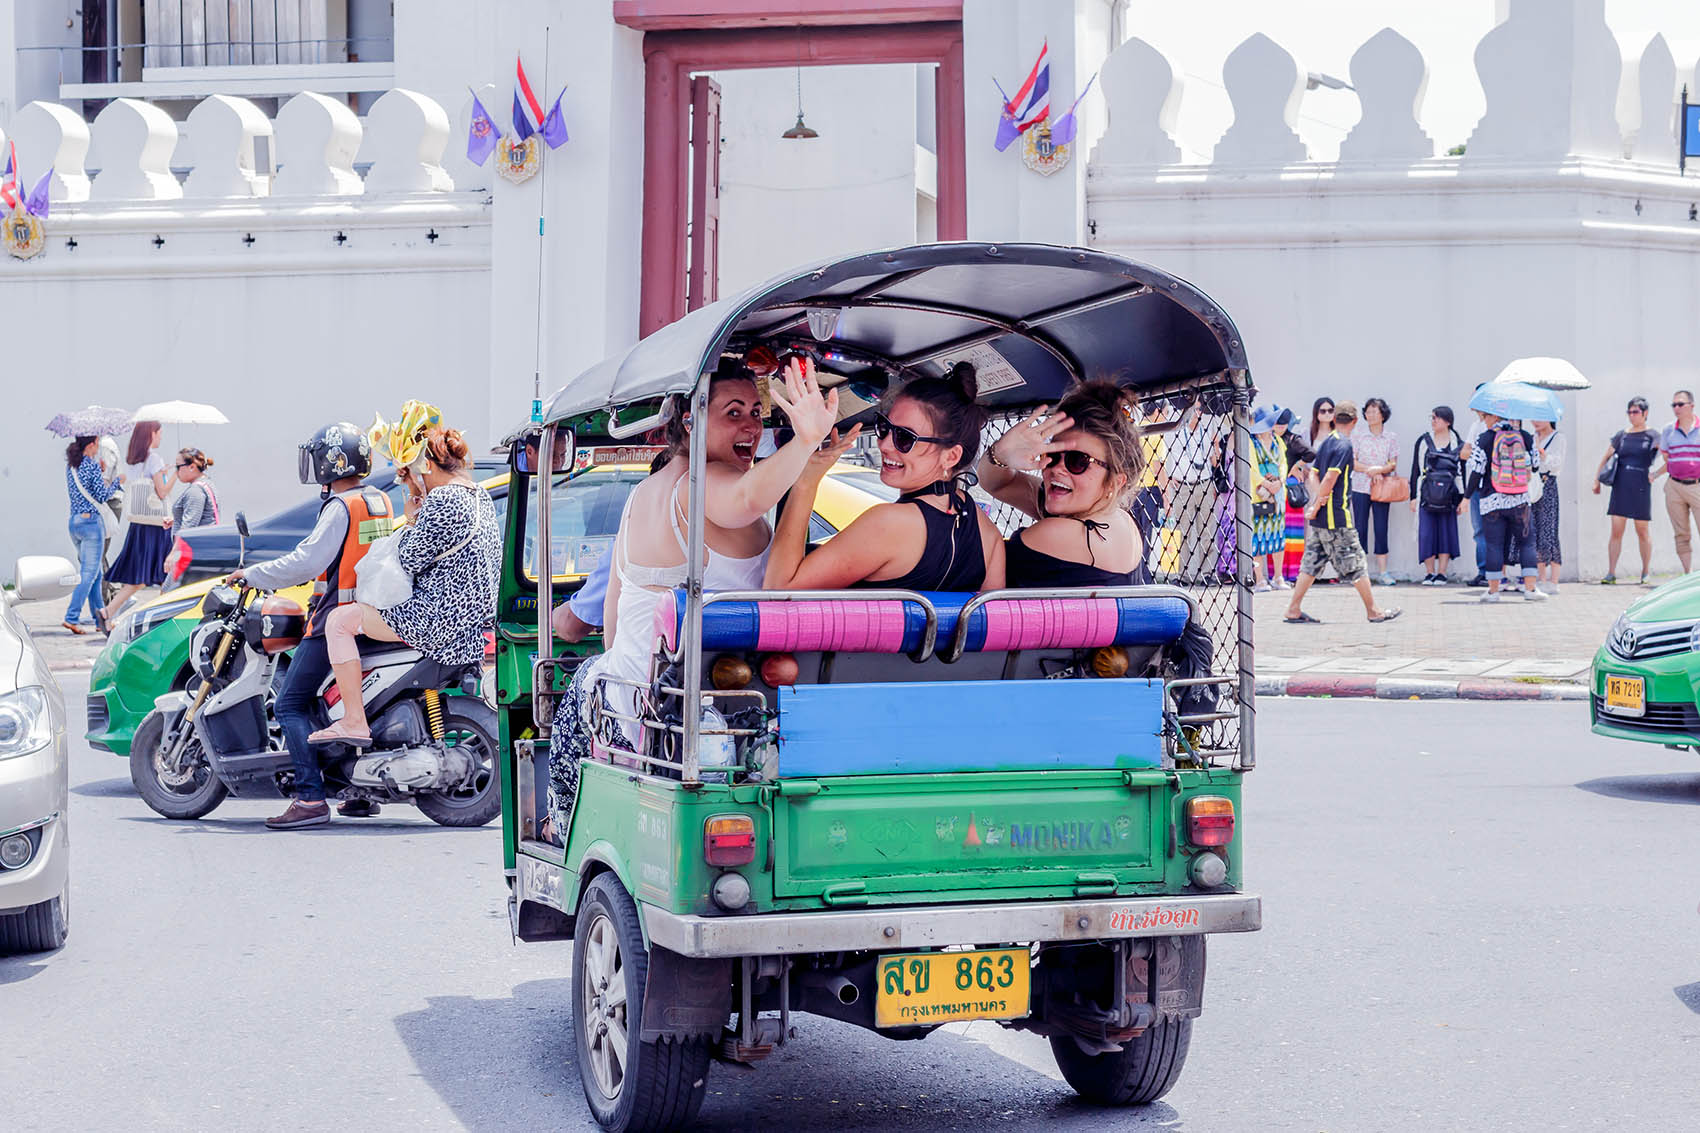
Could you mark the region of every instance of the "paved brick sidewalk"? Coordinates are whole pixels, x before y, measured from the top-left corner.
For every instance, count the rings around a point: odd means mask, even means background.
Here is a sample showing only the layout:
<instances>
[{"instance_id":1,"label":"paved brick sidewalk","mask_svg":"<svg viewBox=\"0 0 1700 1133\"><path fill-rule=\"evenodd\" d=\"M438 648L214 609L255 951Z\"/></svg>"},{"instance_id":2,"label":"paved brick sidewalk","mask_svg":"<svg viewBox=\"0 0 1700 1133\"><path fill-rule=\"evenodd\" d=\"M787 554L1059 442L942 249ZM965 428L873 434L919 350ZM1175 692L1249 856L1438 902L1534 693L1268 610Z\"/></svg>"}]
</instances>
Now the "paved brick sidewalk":
<instances>
[{"instance_id":1,"label":"paved brick sidewalk","mask_svg":"<svg viewBox=\"0 0 1700 1133\"><path fill-rule=\"evenodd\" d=\"M79 637L61 628L67 599L60 598L49 601L22 601L16 608L40 651L54 670L89 669L107 641L106 637L89 627L89 632ZM145 588L138 597L137 604L149 602L159 592Z\"/></svg>"},{"instance_id":2,"label":"paved brick sidewalk","mask_svg":"<svg viewBox=\"0 0 1700 1133\"><path fill-rule=\"evenodd\" d=\"M1291 592L1255 594L1257 667L1261 690L1288 691L1280 682L1285 677L1293 692L1323 686L1318 678L1371 677L1398 682L1439 682L1479 689L1483 682L1520 682L1527 686L1523 696L1540 696L1537 680L1575 686L1585 684L1592 656L1623 609L1653 587L1570 583L1544 602L1529 602L1507 593L1497 605L1480 604L1481 590L1458 585L1436 588L1408 585L1374 588L1378 604L1400 606L1403 615L1389 624L1369 624L1355 590L1338 584L1314 586L1305 599L1305 611L1323 620L1323 625L1293 625L1282 622ZM1343 695L1363 685L1364 681L1336 681Z\"/></svg>"}]
</instances>

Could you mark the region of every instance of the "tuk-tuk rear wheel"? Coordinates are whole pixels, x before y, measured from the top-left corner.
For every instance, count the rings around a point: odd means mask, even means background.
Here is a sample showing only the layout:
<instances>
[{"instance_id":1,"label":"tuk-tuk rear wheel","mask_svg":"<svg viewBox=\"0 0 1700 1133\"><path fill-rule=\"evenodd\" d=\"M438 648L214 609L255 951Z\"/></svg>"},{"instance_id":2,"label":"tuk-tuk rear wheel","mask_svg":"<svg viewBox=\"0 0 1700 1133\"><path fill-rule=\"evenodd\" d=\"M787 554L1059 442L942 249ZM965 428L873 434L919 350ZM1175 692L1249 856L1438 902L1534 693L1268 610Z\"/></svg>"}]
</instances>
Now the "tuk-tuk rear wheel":
<instances>
[{"instance_id":1,"label":"tuk-tuk rear wheel","mask_svg":"<svg viewBox=\"0 0 1700 1133\"><path fill-rule=\"evenodd\" d=\"M589 884L576 915L573 980L573 1031L578 1068L588 1105L599 1124L614 1131L676 1128L692 1120L702 1102L711 1052L705 1040L642 1042L641 1025L648 959L635 905L613 873L602 873Z\"/></svg>"},{"instance_id":2,"label":"tuk-tuk rear wheel","mask_svg":"<svg viewBox=\"0 0 1700 1133\"><path fill-rule=\"evenodd\" d=\"M1060 1072L1071 1087L1086 1101L1109 1106L1146 1105L1164 1096L1178 1080L1189 1051L1193 1019L1167 1017L1126 1043L1121 1051L1090 1055L1070 1035L1053 1036L1050 1041Z\"/></svg>"}]
</instances>

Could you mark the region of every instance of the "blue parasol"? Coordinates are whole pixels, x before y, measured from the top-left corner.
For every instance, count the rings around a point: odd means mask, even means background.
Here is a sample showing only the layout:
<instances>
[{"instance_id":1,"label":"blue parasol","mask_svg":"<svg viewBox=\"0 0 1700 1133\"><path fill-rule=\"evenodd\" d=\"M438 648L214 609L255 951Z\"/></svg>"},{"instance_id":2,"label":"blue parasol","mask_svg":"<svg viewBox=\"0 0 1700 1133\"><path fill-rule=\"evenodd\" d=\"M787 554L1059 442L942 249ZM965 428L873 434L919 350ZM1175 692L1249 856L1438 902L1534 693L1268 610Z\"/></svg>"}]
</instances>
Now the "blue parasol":
<instances>
[{"instance_id":1,"label":"blue parasol","mask_svg":"<svg viewBox=\"0 0 1700 1133\"><path fill-rule=\"evenodd\" d=\"M1467 403L1470 409L1517 421L1538 420L1557 422L1562 419L1562 407L1557 397L1549 391L1519 382L1503 382L1495 381L1484 384Z\"/></svg>"},{"instance_id":2,"label":"blue parasol","mask_svg":"<svg viewBox=\"0 0 1700 1133\"><path fill-rule=\"evenodd\" d=\"M88 406L84 408L57 414L44 428L57 435L66 437L116 435L129 432L132 415L130 411L99 406Z\"/></svg>"}]
</instances>

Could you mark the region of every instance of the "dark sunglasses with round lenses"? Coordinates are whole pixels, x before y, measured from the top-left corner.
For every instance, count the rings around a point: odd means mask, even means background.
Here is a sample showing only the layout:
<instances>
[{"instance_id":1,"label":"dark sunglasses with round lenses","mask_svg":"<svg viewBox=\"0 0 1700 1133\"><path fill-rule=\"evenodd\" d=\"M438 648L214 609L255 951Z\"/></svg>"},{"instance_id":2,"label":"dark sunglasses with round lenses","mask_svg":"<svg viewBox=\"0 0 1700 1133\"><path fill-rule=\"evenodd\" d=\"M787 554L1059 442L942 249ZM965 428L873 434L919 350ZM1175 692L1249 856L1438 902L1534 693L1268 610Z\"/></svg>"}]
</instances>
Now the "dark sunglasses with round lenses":
<instances>
[{"instance_id":1,"label":"dark sunglasses with round lenses","mask_svg":"<svg viewBox=\"0 0 1700 1133\"><path fill-rule=\"evenodd\" d=\"M1096 464L1108 470L1110 465L1080 450L1063 450L1046 453L1044 466L1048 468L1056 466L1060 462L1069 474L1081 475L1087 472L1091 465Z\"/></svg>"},{"instance_id":2,"label":"dark sunglasses with round lenses","mask_svg":"<svg viewBox=\"0 0 1700 1133\"><path fill-rule=\"evenodd\" d=\"M939 444L949 443L945 438L919 434L909 429L894 423L884 414L875 414L875 429L877 437L882 441L889 436L898 452L909 453L918 441Z\"/></svg>"}]
</instances>

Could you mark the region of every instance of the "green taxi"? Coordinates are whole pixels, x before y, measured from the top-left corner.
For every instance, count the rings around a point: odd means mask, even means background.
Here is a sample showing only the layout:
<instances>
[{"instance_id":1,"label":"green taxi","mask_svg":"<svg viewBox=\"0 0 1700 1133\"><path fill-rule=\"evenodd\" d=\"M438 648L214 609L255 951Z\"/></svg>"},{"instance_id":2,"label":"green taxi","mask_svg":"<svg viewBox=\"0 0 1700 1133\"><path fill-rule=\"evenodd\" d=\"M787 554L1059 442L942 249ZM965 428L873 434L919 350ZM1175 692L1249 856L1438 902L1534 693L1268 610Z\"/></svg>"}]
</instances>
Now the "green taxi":
<instances>
[{"instance_id":1,"label":"green taxi","mask_svg":"<svg viewBox=\"0 0 1700 1133\"><path fill-rule=\"evenodd\" d=\"M1700 639L1700 575L1690 575L1661 587L1633 603L1615 623L1593 660L1591 684L1592 731L1605 736L1700 750Z\"/></svg>"}]
</instances>

